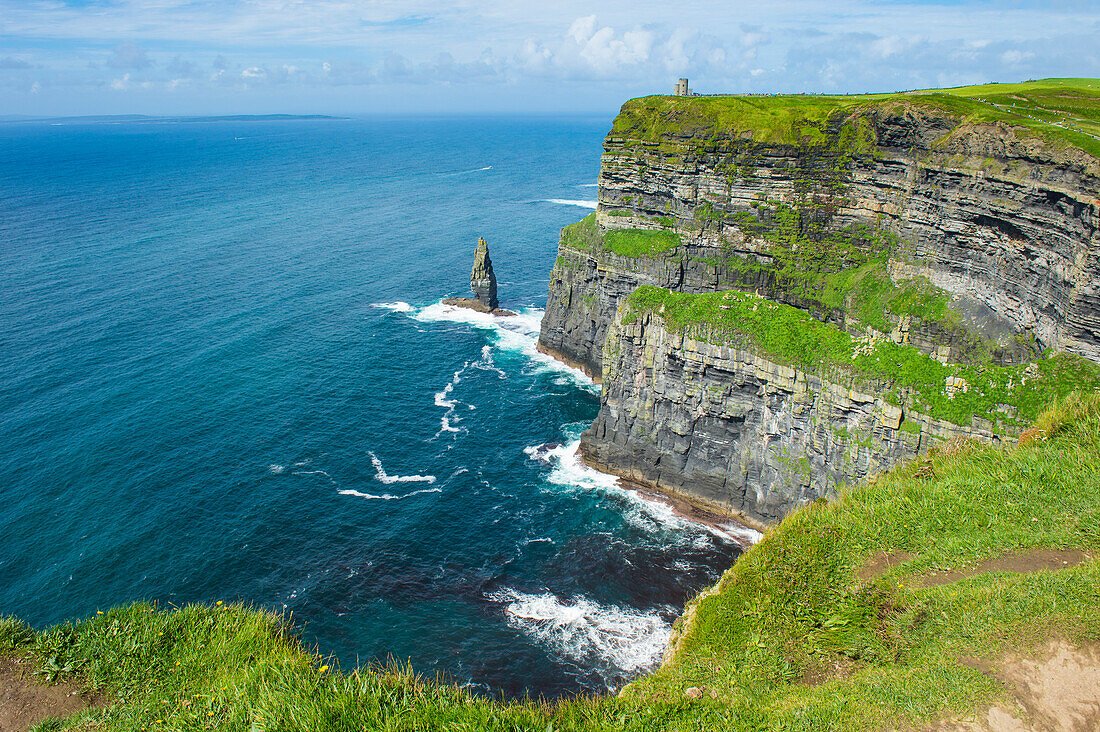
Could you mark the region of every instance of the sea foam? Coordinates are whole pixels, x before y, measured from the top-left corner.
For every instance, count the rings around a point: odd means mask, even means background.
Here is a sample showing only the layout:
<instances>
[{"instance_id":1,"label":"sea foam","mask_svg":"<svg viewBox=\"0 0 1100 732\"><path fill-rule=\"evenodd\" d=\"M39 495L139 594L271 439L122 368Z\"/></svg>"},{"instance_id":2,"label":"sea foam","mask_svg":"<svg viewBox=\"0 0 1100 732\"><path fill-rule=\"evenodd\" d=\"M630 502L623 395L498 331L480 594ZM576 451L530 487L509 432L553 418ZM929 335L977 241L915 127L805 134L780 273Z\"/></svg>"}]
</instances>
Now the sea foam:
<instances>
[{"instance_id":1,"label":"sea foam","mask_svg":"<svg viewBox=\"0 0 1100 732\"><path fill-rule=\"evenodd\" d=\"M563 205L568 205L586 208L595 210L597 208L598 202L589 200L565 199L545 199L545 202Z\"/></svg>"},{"instance_id":2,"label":"sea foam","mask_svg":"<svg viewBox=\"0 0 1100 732\"><path fill-rule=\"evenodd\" d=\"M755 544L762 536L759 532L734 522L716 525L696 521L681 515L669 503L624 487L616 476L601 472L585 464L579 454L580 439L552 447L542 446L530 446L523 449L530 459L549 464L553 469L544 477L548 484L569 490L597 490L617 497L623 501L622 516L632 526L648 533L662 531L678 534L672 539L682 544L693 544L700 549L709 543L706 534L743 546Z\"/></svg>"},{"instance_id":3,"label":"sea foam","mask_svg":"<svg viewBox=\"0 0 1100 732\"><path fill-rule=\"evenodd\" d=\"M436 476L432 475L424 475L392 476L387 474L380 459L372 452L368 452L375 470L375 479L384 484L389 484L413 482L422 482L433 484L436 480Z\"/></svg>"},{"instance_id":4,"label":"sea foam","mask_svg":"<svg viewBox=\"0 0 1100 732\"><path fill-rule=\"evenodd\" d=\"M494 340L492 345L500 349L519 353L524 356L536 370L558 373L569 377L573 383L597 394L600 388L581 370L571 367L546 354L540 353L536 347L544 310L534 308L523 308L515 316L500 317L438 302L421 308L410 308L407 312L415 320L425 323L460 323L490 332ZM469 366L493 370L505 375L487 358L484 350L481 362L473 362Z\"/></svg>"},{"instance_id":5,"label":"sea foam","mask_svg":"<svg viewBox=\"0 0 1100 732\"><path fill-rule=\"evenodd\" d=\"M671 634L671 624L657 611L646 612L597 603L584 595L563 599L549 592L534 594L505 589L488 596L490 600L506 604L504 610L508 624L574 661L590 665L597 659L605 660L624 673L636 673L652 669L660 660Z\"/></svg>"},{"instance_id":6,"label":"sea foam","mask_svg":"<svg viewBox=\"0 0 1100 732\"><path fill-rule=\"evenodd\" d=\"M406 313L412 311L413 307L409 303L402 301L394 301L396 302L384 303L375 303L371 306L378 308L387 309L399 313Z\"/></svg>"},{"instance_id":7,"label":"sea foam","mask_svg":"<svg viewBox=\"0 0 1100 732\"><path fill-rule=\"evenodd\" d=\"M439 488L431 488L413 491L409 493L401 495L383 494L379 495L360 492L355 490L348 489L337 491L341 495L347 495L359 497L367 499L390 500L394 500L406 498L420 494L433 493L439 493L443 491Z\"/></svg>"}]
</instances>

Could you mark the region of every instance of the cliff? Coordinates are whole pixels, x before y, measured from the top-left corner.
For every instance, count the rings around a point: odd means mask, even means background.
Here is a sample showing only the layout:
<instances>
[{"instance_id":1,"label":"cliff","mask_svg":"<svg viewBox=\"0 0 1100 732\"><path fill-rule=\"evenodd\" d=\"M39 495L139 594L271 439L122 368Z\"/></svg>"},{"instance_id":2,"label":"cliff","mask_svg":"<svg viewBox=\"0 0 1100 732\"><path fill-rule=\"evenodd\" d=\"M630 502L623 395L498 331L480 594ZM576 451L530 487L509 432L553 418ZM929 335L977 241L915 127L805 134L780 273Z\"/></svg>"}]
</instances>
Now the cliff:
<instances>
[{"instance_id":1,"label":"cliff","mask_svg":"<svg viewBox=\"0 0 1100 732\"><path fill-rule=\"evenodd\" d=\"M581 444L586 459L606 471L762 522L774 521L800 502L827 495L831 487L882 469L954 435L977 435L993 441L1016 434L1038 411L1032 398L1003 389L1008 379L1049 381L1041 390L1050 397L1098 380L1090 363L1100 360L1100 153L1097 90L1085 82L1066 80L916 94L848 97L648 97L626 103L605 140L596 213L562 231L539 346L605 382L600 414ZM867 344L889 343L942 365L970 369L969 377L943 371L934 393L905 384L901 374L883 373L852 390L850 369L822 369L766 354L735 328L729 343L714 328L706 338L679 338L650 317L623 327L624 303L643 285L699 297L731 290L795 308L815 321ZM976 390L986 395L980 409L957 408ZM1054 369L1045 365L1056 352L1071 360ZM703 313L685 325L706 328L711 314Z\"/></svg>"}]
</instances>

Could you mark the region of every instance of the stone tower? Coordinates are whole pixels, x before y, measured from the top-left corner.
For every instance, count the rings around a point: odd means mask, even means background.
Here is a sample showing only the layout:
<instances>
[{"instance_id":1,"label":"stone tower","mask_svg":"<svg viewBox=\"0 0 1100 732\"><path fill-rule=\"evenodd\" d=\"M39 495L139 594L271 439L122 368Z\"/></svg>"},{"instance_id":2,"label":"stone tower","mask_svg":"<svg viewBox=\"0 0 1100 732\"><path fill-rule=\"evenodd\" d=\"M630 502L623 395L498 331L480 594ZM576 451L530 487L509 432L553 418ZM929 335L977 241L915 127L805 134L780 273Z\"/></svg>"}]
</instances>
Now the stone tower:
<instances>
[{"instance_id":1,"label":"stone tower","mask_svg":"<svg viewBox=\"0 0 1100 732\"><path fill-rule=\"evenodd\" d=\"M687 78L679 78L676 84L674 95L677 96L691 96Z\"/></svg>"},{"instance_id":2,"label":"stone tower","mask_svg":"<svg viewBox=\"0 0 1100 732\"><path fill-rule=\"evenodd\" d=\"M471 273L471 288L474 292L476 301L483 304L491 311L497 309L498 305L497 294L497 285L486 241L479 237L475 254L475 258Z\"/></svg>"}]
</instances>

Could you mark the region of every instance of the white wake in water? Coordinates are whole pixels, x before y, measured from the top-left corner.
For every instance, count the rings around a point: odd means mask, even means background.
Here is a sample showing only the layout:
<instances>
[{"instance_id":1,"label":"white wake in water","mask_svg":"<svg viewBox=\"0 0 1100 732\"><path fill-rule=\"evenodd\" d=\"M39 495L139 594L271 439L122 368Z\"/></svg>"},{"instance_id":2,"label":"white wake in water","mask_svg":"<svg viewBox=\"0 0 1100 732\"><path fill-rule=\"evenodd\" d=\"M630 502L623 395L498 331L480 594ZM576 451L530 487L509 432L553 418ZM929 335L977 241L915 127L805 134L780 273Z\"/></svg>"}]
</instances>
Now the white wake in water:
<instances>
[{"instance_id":1,"label":"white wake in water","mask_svg":"<svg viewBox=\"0 0 1100 732\"><path fill-rule=\"evenodd\" d=\"M400 495L384 494L379 495L360 492L355 490L348 489L337 491L341 495L347 495L359 497L367 499L390 500L394 500L406 498L420 494L431 493L440 493L443 491L439 488L432 488L413 491L409 493Z\"/></svg>"},{"instance_id":2,"label":"white wake in water","mask_svg":"<svg viewBox=\"0 0 1100 732\"><path fill-rule=\"evenodd\" d=\"M596 210L598 203L597 201L588 200L566 199L545 199L545 202L555 204L576 206Z\"/></svg>"},{"instance_id":3,"label":"white wake in water","mask_svg":"<svg viewBox=\"0 0 1100 732\"><path fill-rule=\"evenodd\" d=\"M458 171L446 171L436 172L435 175L446 177L447 176L454 176L486 171L490 170L494 167L491 165L486 166L473 169Z\"/></svg>"},{"instance_id":4,"label":"white wake in water","mask_svg":"<svg viewBox=\"0 0 1100 732\"><path fill-rule=\"evenodd\" d=\"M605 659L623 672L636 673L653 668L660 660L671 634L671 625L657 612L644 612L611 605L602 605L582 596L562 600L552 593L530 594L506 589L488 596L491 600L507 604L504 610L508 624L575 661L590 664L596 659Z\"/></svg>"},{"instance_id":5,"label":"white wake in water","mask_svg":"<svg viewBox=\"0 0 1100 732\"><path fill-rule=\"evenodd\" d=\"M390 475L386 472L380 459L372 452L368 452L375 470L375 480L387 485L401 483L410 483L419 482L431 484L436 483L436 476L430 475ZM386 500L396 500L428 493L439 493L443 491L439 488L426 488L399 495L391 494L372 494L350 489L339 490L338 494L358 497L367 499Z\"/></svg>"},{"instance_id":6,"label":"white wake in water","mask_svg":"<svg viewBox=\"0 0 1100 732\"><path fill-rule=\"evenodd\" d=\"M432 475L426 475L392 476L387 474L380 459L372 452L368 452L375 470L375 479L384 484L389 484L413 482L424 482L430 484L434 484L436 480L436 476Z\"/></svg>"}]
</instances>

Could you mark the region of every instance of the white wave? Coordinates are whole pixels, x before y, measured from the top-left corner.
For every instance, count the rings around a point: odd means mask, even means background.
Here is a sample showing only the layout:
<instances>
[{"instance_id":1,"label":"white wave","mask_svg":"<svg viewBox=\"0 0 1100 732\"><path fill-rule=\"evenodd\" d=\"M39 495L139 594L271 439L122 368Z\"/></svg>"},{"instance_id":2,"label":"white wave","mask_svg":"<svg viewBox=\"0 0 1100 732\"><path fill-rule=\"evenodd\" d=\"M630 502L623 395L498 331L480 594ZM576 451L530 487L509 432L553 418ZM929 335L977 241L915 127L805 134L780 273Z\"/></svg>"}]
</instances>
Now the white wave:
<instances>
[{"instance_id":1,"label":"white wave","mask_svg":"<svg viewBox=\"0 0 1100 732\"><path fill-rule=\"evenodd\" d=\"M446 385L443 390L434 394L434 402L435 406L443 408L453 409L457 402L447 398L453 390L455 385L460 381L460 377L461 371L456 371L451 382Z\"/></svg>"},{"instance_id":2,"label":"white wave","mask_svg":"<svg viewBox=\"0 0 1100 732\"><path fill-rule=\"evenodd\" d=\"M411 312L414 308L409 303L402 301L395 301L397 302L385 303L375 303L371 305L373 307L385 309L399 313L404 313Z\"/></svg>"},{"instance_id":3,"label":"white wave","mask_svg":"<svg viewBox=\"0 0 1100 732\"><path fill-rule=\"evenodd\" d=\"M569 199L545 199L545 202L563 205L569 205L592 209L597 209L598 201Z\"/></svg>"},{"instance_id":4,"label":"white wave","mask_svg":"<svg viewBox=\"0 0 1100 732\"><path fill-rule=\"evenodd\" d=\"M432 488L418 490L402 495L383 494L379 495L364 493L350 489L337 491L341 495L349 495L367 499L388 500L395 500L427 493L439 493L443 491L439 488Z\"/></svg>"},{"instance_id":5,"label":"white wave","mask_svg":"<svg viewBox=\"0 0 1100 732\"><path fill-rule=\"evenodd\" d=\"M291 474L295 476L308 475L321 475L327 478L331 483L336 484L336 483L331 477L328 473L322 470L299 470L294 472Z\"/></svg>"},{"instance_id":6,"label":"white wave","mask_svg":"<svg viewBox=\"0 0 1100 732\"><path fill-rule=\"evenodd\" d=\"M580 439L541 451L542 458L554 466L546 478L549 483L569 488L612 490L622 491L619 480L616 476L600 472L584 464L579 454ZM524 452L534 457L532 453L528 452L529 448L525 448Z\"/></svg>"},{"instance_id":7,"label":"white wave","mask_svg":"<svg viewBox=\"0 0 1100 732\"><path fill-rule=\"evenodd\" d=\"M375 479L384 484L388 484L412 482L425 482L431 484L436 481L436 476L430 475L424 475L394 476L388 475L384 469L381 460L372 452L368 452L375 470Z\"/></svg>"},{"instance_id":8,"label":"white wave","mask_svg":"<svg viewBox=\"0 0 1100 732\"><path fill-rule=\"evenodd\" d=\"M411 316L421 322L446 322L467 324L482 330L490 331L494 335L496 348L520 353L538 369L560 373L569 376L576 384L596 393L600 389L588 376L578 369L568 366L554 358L538 351L537 344L543 313L540 309L524 308L514 316L500 317L438 302L421 308Z\"/></svg>"},{"instance_id":9,"label":"white wave","mask_svg":"<svg viewBox=\"0 0 1100 732\"><path fill-rule=\"evenodd\" d=\"M444 415L441 419L441 425L440 429L437 433L437 436L444 433L461 433L465 430L462 428L456 427L451 424L451 418L459 422L458 418L453 415Z\"/></svg>"},{"instance_id":10,"label":"white wave","mask_svg":"<svg viewBox=\"0 0 1100 732\"><path fill-rule=\"evenodd\" d=\"M586 183L584 184L578 184L578 187L598 187L600 183Z\"/></svg>"},{"instance_id":11,"label":"white wave","mask_svg":"<svg viewBox=\"0 0 1100 732\"><path fill-rule=\"evenodd\" d=\"M470 367L485 371L495 372L501 378L507 378L506 373L495 365L492 354L492 346L486 345L482 347L480 359L469 364ZM474 408L472 404L470 408Z\"/></svg>"},{"instance_id":12,"label":"white wave","mask_svg":"<svg viewBox=\"0 0 1100 732\"><path fill-rule=\"evenodd\" d=\"M271 464L268 468L269 473L276 475L282 474L286 470L286 466L275 464Z\"/></svg>"},{"instance_id":13,"label":"white wave","mask_svg":"<svg viewBox=\"0 0 1100 732\"><path fill-rule=\"evenodd\" d=\"M662 500L623 487L616 476L601 472L585 464L579 454L579 439L550 448L544 445L524 447L524 452L531 459L550 464L554 467L546 477L548 483L572 490L595 490L614 495L624 500L623 517L628 523L639 529L650 533L663 531L676 533L676 540L682 544L694 543L698 549L701 541L708 541L707 534L745 546L759 540L759 533L735 523L718 526L692 520L679 514L672 505Z\"/></svg>"},{"instance_id":14,"label":"white wave","mask_svg":"<svg viewBox=\"0 0 1100 732\"><path fill-rule=\"evenodd\" d=\"M489 597L494 601L506 603L505 614L509 625L547 645L573 660L590 663L594 657L605 659L623 672L640 672L654 667L660 661L671 634L671 625L656 612L643 612L610 605L602 605L580 595L564 601L551 593L531 594L506 589Z\"/></svg>"}]
</instances>

